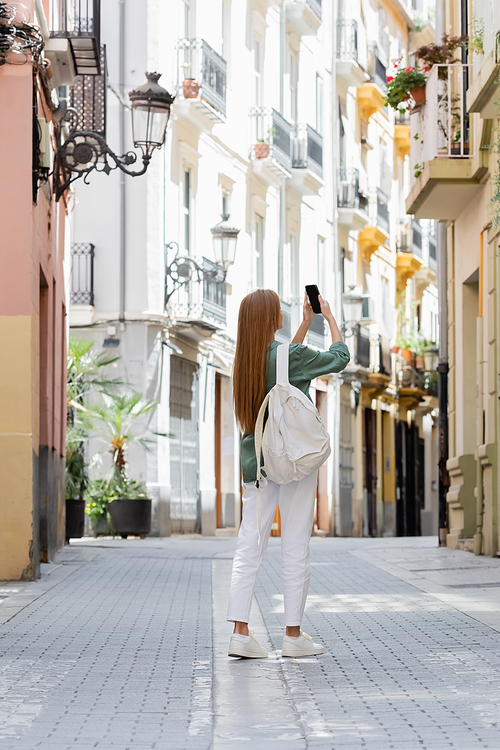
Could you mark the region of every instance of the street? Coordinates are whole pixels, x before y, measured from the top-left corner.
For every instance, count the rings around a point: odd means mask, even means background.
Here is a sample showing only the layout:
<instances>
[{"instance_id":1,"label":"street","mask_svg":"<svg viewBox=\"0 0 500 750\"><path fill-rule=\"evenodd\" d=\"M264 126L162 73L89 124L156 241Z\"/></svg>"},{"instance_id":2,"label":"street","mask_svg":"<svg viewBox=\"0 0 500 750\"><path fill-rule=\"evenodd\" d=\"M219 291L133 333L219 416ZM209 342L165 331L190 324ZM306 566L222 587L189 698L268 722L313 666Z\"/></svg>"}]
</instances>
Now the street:
<instances>
[{"instance_id":1,"label":"street","mask_svg":"<svg viewBox=\"0 0 500 750\"><path fill-rule=\"evenodd\" d=\"M235 539L191 537L138 540L83 539L64 548L53 563L44 565L41 581L0 586L0 744L3 750L114 748L137 750L253 747L258 748L409 750L416 748L467 750L500 747L500 560L436 548L435 538L351 539L311 539L312 580L303 629L325 645L325 655L294 660L280 658L283 625L279 539L271 539L256 591L251 626L270 654L269 660L245 661L226 657L231 626L224 620Z\"/></svg>"}]
</instances>

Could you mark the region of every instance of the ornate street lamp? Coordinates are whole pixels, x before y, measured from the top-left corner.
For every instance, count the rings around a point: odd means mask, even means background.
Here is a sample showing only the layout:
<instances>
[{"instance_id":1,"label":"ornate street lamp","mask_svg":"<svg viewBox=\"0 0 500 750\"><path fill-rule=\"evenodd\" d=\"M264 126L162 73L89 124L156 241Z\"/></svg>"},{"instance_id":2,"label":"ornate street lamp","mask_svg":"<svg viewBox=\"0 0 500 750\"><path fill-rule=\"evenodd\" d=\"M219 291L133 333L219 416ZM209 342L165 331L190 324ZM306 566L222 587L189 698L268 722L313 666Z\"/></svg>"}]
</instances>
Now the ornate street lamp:
<instances>
[{"instance_id":1,"label":"ornate street lamp","mask_svg":"<svg viewBox=\"0 0 500 750\"><path fill-rule=\"evenodd\" d=\"M133 136L134 146L141 149L143 166L139 171L133 171L127 168L137 161L137 154L130 151L120 157L112 151L102 136L96 132L73 129L58 150L56 162L56 200L58 200L71 183L81 177L88 183L88 176L93 170L108 174L116 168L133 177L143 175L148 168L153 151L164 143L166 130L174 97L165 89L158 84L161 73L146 73L147 82L129 93L131 103Z\"/></svg>"},{"instance_id":2,"label":"ornate street lamp","mask_svg":"<svg viewBox=\"0 0 500 750\"><path fill-rule=\"evenodd\" d=\"M425 370L428 372L433 372L437 371L438 366L439 362L439 348L435 345L430 345L425 348L424 353Z\"/></svg>"},{"instance_id":3,"label":"ornate street lamp","mask_svg":"<svg viewBox=\"0 0 500 750\"><path fill-rule=\"evenodd\" d=\"M181 255L178 244L172 241L165 246L165 292L164 303L165 309L173 293L182 286L187 285L195 277L197 282L208 280L218 284L225 282L228 269L234 262L236 250L237 238L240 230L229 223L229 214L222 214L222 220L211 229L216 265L210 269L201 267L192 257ZM168 255L173 248L176 252L174 257L169 264Z\"/></svg>"},{"instance_id":4,"label":"ornate street lamp","mask_svg":"<svg viewBox=\"0 0 500 750\"><path fill-rule=\"evenodd\" d=\"M229 221L229 214L225 213L221 215L223 220L218 223L210 230L212 234L215 260L217 264L227 271L227 268L234 263L238 235L240 230L234 227Z\"/></svg>"}]
</instances>

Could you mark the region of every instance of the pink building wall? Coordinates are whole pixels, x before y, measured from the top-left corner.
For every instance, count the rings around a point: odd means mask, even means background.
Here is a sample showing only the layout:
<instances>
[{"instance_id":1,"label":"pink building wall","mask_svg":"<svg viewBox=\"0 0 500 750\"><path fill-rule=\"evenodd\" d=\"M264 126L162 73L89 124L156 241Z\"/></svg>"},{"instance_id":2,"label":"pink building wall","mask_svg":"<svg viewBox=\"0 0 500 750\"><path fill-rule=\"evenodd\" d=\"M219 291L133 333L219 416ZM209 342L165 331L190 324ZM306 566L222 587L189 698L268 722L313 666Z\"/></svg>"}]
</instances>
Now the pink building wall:
<instances>
[{"instance_id":1,"label":"pink building wall","mask_svg":"<svg viewBox=\"0 0 500 750\"><path fill-rule=\"evenodd\" d=\"M65 373L66 344L65 337L65 297L63 264L67 213L63 197L56 205L49 180L48 198L43 189L38 189L36 205L32 195L33 145L33 86L35 81L38 116L51 123L51 111L40 81L40 73L32 61L24 65L0 65L0 429L0 504L2 519L0 526L0 579L27 580L38 577L40 560L47 562L64 542L65 529L64 475L66 406ZM28 0L29 11L34 19L34 3Z\"/></svg>"}]
</instances>

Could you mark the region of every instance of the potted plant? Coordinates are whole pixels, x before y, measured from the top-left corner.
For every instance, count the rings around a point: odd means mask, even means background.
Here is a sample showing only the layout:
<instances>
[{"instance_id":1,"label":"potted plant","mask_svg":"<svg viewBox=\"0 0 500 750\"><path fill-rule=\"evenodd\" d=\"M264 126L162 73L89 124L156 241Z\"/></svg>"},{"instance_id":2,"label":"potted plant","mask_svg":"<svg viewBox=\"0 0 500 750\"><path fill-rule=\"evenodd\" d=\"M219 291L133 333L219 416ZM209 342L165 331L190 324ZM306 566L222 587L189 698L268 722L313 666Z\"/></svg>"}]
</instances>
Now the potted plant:
<instances>
[{"instance_id":1,"label":"potted plant","mask_svg":"<svg viewBox=\"0 0 500 750\"><path fill-rule=\"evenodd\" d=\"M456 50L467 45L468 39L468 35L464 35L451 37L444 33L441 44L433 43L419 47L415 52L415 58L421 61L424 67L431 70L434 65L447 65L459 62L455 55ZM442 68L438 70L438 77L443 80L447 80L447 73L446 69Z\"/></svg>"},{"instance_id":2,"label":"potted plant","mask_svg":"<svg viewBox=\"0 0 500 750\"><path fill-rule=\"evenodd\" d=\"M187 78L183 81L183 95L185 99L193 99L197 98L200 89L200 85L195 79Z\"/></svg>"},{"instance_id":3,"label":"potted plant","mask_svg":"<svg viewBox=\"0 0 500 750\"><path fill-rule=\"evenodd\" d=\"M405 68L398 68L398 63L396 63L394 76L387 76L387 83L386 104L399 112L401 103L409 101L411 96L415 105L422 104L425 100L426 69L422 69L417 66L409 66Z\"/></svg>"},{"instance_id":4,"label":"potted plant","mask_svg":"<svg viewBox=\"0 0 500 750\"><path fill-rule=\"evenodd\" d=\"M103 518L109 512L111 523L116 532L125 537L130 534L144 536L149 533L151 520L151 500L147 498L144 485L128 476L127 447L132 444L140 445L148 451L151 440L144 432L136 432L135 427L137 420L153 412L157 406L156 402L143 399L140 393L130 392L112 394L102 392L101 397L101 404L91 405L86 409L85 424L98 440L105 443L112 458L111 471L95 485L96 490L93 494L89 493L88 514L92 516Z\"/></svg>"},{"instance_id":5,"label":"potted plant","mask_svg":"<svg viewBox=\"0 0 500 750\"><path fill-rule=\"evenodd\" d=\"M79 418L87 394L94 390L98 391L115 387L122 382L118 379L112 379L102 374L102 369L118 360L119 356L105 352L93 350L94 342L70 336L67 357L67 420L66 443L65 497L66 513L66 540L83 536L85 521L85 501L84 496L89 482L88 467L85 455L85 441L88 436Z\"/></svg>"},{"instance_id":6,"label":"potted plant","mask_svg":"<svg viewBox=\"0 0 500 750\"><path fill-rule=\"evenodd\" d=\"M270 148L270 144L263 139L259 139L254 145L254 153L256 159L260 159L267 158L269 155Z\"/></svg>"}]
</instances>

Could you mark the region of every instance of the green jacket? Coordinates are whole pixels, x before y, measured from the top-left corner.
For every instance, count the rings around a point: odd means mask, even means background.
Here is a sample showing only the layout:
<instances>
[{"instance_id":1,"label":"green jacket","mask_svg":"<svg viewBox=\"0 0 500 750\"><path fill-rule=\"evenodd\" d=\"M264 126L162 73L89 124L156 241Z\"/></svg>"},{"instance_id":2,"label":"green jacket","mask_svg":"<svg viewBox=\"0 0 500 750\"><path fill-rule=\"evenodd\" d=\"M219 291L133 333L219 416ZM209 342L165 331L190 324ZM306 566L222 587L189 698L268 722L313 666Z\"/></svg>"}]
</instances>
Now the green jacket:
<instances>
[{"instance_id":1,"label":"green jacket","mask_svg":"<svg viewBox=\"0 0 500 750\"><path fill-rule=\"evenodd\" d=\"M324 352L311 349L301 344L289 344L289 382L310 398L309 390L312 379L324 375L342 371L348 363L350 358L348 347L342 342L332 343L328 351ZM245 434L241 441L241 460L244 483L255 482L257 474L257 463L255 453L254 434ZM266 394L276 385L276 349L280 342L272 341L268 357Z\"/></svg>"}]
</instances>

